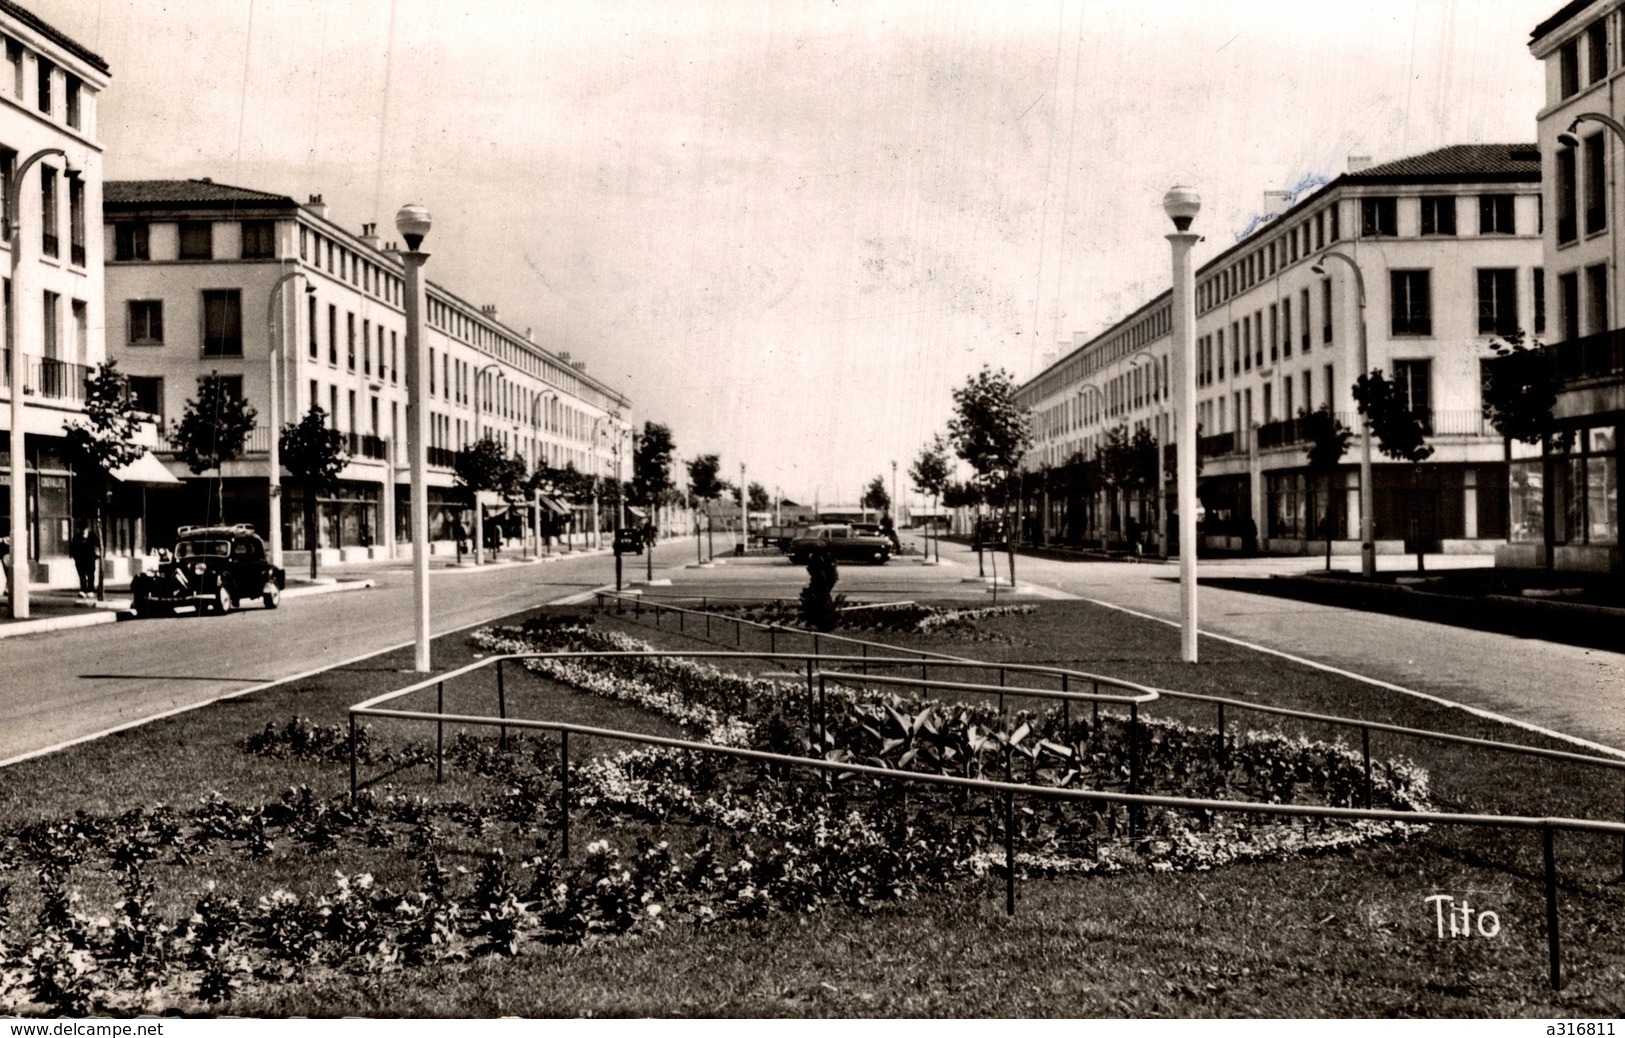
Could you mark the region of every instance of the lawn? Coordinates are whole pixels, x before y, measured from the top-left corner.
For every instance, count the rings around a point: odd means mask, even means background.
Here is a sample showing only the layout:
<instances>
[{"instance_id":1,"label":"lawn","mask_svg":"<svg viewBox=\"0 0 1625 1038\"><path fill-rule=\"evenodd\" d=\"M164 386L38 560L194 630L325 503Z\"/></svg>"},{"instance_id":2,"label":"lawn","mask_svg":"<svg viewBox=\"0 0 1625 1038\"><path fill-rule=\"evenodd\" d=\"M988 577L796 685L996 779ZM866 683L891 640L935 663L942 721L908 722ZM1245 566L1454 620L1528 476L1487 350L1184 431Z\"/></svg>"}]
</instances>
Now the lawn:
<instances>
[{"instance_id":1,"label":"lawn","mask_svg":"<svg viewBox=\"0 0 1625 1038\"><path fill-rule=\"evenodd\" d=\"M1017 915L1005 917L1002 878L960 877L911 899L636 932L557 947L528 942L514 954L360 972L309 965L281 981L247 978L225 1011L252 1016L733 1015L1119 1016L1617 1015L1625 1004L1625 904L1618 839L1559 837L1566 989L1554 995L1546 985L1540 850L1537 836L1439 827L1412 841L1192 872L1022 879ZM292 787L343 803L348 763L331 749L297 760L244 752L243 739L302 715L319 727L343 724L347 705L411 681L408 649L10 767L0 794L0 826L18 850L23 826L86 814L103 818L162 803L183 812L214 791L233 802L277 804ZM1206 646L1200 667L1177 664L1177 631L1083 603L1043 603L1034 614L982 620L993 639L865 633L864 637L997 661L1052 663L1155 685L1514 741L1538 741L1457 711L1221 644ZM334 889L334 873L371 873L380 885L409 889L422 867L424 823L382 847L341 840L331 848L291 823L262 857L235 852L225 841L186 856L166 851L144 869L159 917L184 918L209 879L249 904L280 886L303 896ZM1380 756L1408 756L1429 770L1434 807L1449 810L1619 818L1625 779L1616 772L1381 735L1372 748ZM477 774L485 749L470 746L438 786L429 767L397 766L408 743L433 738L423 725L379 721L370 738L398 755L362 769L375 797L426 797L444 810L433 845L444 864L477 872L494 846L514 860L555 844L552 829L466 820L467 806L493 794L493 776ZM509 668L509 713L674 736L683 732L668 720ZM1439 939L1429 895L1448 894L1495 913L1501 928L1493 937ZM686 851L697 837L652 820L608 826L585 814L571 821L576 855L592 839L664 838ZM26 867L0 879L14 888L11 941L41 907ZM107 873L73 872L86 912L109 911L120 895ZM446 687L447 710L490 711L489 673ZM628 616L601 622L671 648L717 648ZM1232 714L1231 725L1332 738L1323 726ZM444 669L472 660L479 651L461 634L437 641L435 660ZM1147 713L1211 726L1213 709L1163 700ZM184 991L158 991L140 1005L210 1011ZM713 632L731 646L732 629ZM432 708L432 692L412 704Z\"/></svg>"}]
</instances>

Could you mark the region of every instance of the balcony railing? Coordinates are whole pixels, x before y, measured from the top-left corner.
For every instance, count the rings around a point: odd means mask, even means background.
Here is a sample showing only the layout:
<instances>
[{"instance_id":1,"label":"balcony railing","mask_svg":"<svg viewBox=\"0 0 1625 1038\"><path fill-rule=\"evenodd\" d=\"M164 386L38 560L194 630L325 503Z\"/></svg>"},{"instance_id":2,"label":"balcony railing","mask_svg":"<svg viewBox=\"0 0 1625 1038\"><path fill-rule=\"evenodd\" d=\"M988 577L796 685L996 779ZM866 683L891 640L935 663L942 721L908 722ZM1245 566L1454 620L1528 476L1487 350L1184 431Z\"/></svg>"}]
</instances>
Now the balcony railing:
<instances>
[{"instance_id":1,"label":"balcony railing","mask_svg":"<svg viewBox=\"0 0 1625 1038\"><path fill-rule=\"evenodd\" d=\"M31 358L27 359L28 371L24 389L25 396L36 396L43 399L82 401L85 395L85 380L90 370L86 366L49 358ZM11 385L11 354L9 350L0 350L0 386L9 392Z\"/></svg>"},{"instance_id":2,"label":"balcony railing","mask_svg":"<svg viewBox=\"0 0 1625 1038\"><path fill-rule=\"evenodd\" d=\"M269 426L257 425L250 432L245 445L245 453L265 453L269 451L270 439L272 431Z\"/></svg>"},{"instance_id":3,"label":"balcony railing","mask_svg":"<svg viewBox=\"0 0 1625 1038\"><path fill-rule=\"evenodd\" d=\"M459 452L453 449L440 447L427 447L427 463L431 466L450 469L454 467Z\"/></svg>"},{"instance_id":4,"label":"balcony railing","mask_svg":"<svg viewBox=\"0 0 1625 1038\"><path fill-rule=\"evenodd\" d=\"M1617 377L1625 373L1625 329L1616 329L1566 341L1545 347L1547 357L1554 365L1560 377L1567 383L1590 379Z\"/></svg>"},{"instance_id":5,"label":"balcony railing","mask_svg":"<svg viewBox=\"0 0 1625 1038\"><path fill-rule=\"evenodd\" d=\"M1198 455L1202 457L1217 457L1236 453L1236 435L1233 431L1199 437L1197 443Z\"/></svg>"}]
</instances>

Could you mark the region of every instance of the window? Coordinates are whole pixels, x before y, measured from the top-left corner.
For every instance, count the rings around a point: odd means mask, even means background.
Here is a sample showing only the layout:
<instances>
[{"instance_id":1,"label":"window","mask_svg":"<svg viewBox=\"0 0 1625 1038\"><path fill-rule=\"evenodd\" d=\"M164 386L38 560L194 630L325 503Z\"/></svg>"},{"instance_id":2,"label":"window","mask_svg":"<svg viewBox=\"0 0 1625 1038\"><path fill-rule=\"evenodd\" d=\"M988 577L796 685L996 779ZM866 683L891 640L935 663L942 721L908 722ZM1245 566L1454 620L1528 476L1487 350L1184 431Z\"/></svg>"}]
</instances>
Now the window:
<instances>
[{"instance_id":1,"label":"window","mask_svg":"<svg viewBox=\"0 0 1625 1038\"><path fill-rule=\"evenodd\" d=\"M1605 21L1599 19L1584 34L1588 63L1588 83L1597 83L1607 76L1607 30Z\"/></svg>"},{"instance_id":2,"label":"window","mask_svg":"<svg viewBox=\"0 0 1625 1038\"><path fill-rule=\"evenodd\" d=\"M212 223L205 221L187 221L179 223L179 258L183 260L213 260L212 235Z\"/></svg>"},{"instance_id":3,"label":"window","mask_svg":"<svg viewBox=\"0 0 1625 1038\"><path fill-rule=\"evenodd\" d=\"M1270 359L1272 363L1279 359L1279 312L1276 305L1272 304L1269 308L1269 327L1270 331L1269 340Z\"/></svg>"},{"instance_id":4,"label":"window","mask_svg":"<svg viewBox=\"0 0 1625 1038\"><path fill-rule=\"evenodd\" d=\"M40 173L42 213L42 249L44 256L59 257L59 214L57 200L57 171L52 167L42 165Z\"/></svg>"},{"instance_id":5,"label":"window","mask_svg":"<svg viewBox=\"0 0 1625 1038\"><path fill-rule=\"evenodd\" d=\"M338 362L337 311L336 305L329 303L328 310L328 361L330 365L336 366Z\"/></svg>"},{"instance_id":6,"label":"window","mask_svg":"<svg viewBox=\"0 0 1625 1038\"><path fill-rule=\"evenodd\" d=\"M86 236L84 200L85 196L83 182L78 176L68 179L68 188L70 208L70 261L72 265L82 267L86 266Z\"/></svg>"},{"instance_id":7,"label":"window","mask_svg":"<svg viewBox=\"0 0 1625 1038\"><path fill-rule=\"evenodd\" d=\"M319 359L318 327L318 303L314 294L307 294L308 355L310 359L315 360Z\"/></svg>"},{"instance_id":8,"label":"window","mask_svg":"<svg viewBox=\"0 0 1625 1038\"><path fill-rule=\"evenodd\" d=\"M329 387L329 428L336 430L339 428L339 388L334 385Z\"/></svg>"},{"instance_id":9,"label":"window","mask_svg":"<svg viewBox=\"0 0 1625 1038\"><path fill-rule=\"evenodd\" d=\"M12 68L11 84L12 97L20 104L24 99L24 73L23 48L20 42L10 39L5 40L6 59Z\"/></svg>"},{"instance_id":10,"label":"window","mask_svg":"<svg viewBox=\"0 0 1625 1038\"><path fill-rule=\"evenodd\" d=\"M1447 236L1456 235L1455 196L1427 196L1420 199L1421 207L1420 233L1425 236L1432 235Z\"/></svg>"},{"instance_id":11,"label":"window","mask_svg":"<svg viewBox=\"0 0 1625 1038\"><path fill-rule=\"evenodd\" d=\"M1430 272L1425 270L1390 270L1391 308L1391 331L1393 335L1431 335Z\"/></svg>"},{"instance_id":12,"label":"window","mask_svg":"<svg viewBox=\"0 0 1625 1038\"><path fill-rule=\"evenodd\" d=\"M61 353L59 328L60 318L60 294L47 290L43 295L43 355L48 358L59 358Z\"/></svg>"},{"instance_id":13,"label":"window","mask_svg":"<svg viewBox=\"0 0 1625 1038\"><path fill-rule=\"evenodd\" d=\"M398 346L397 332L391 329L390 336L390 378L392 383L398 382L398 371L399 373L397 346Z\"/></svg>"},{"instance_id":14,"label":"window","mask_svg":"<svg viewBox=\"0 0 1625 1038\"><path fill-rule=\"evenodd\" d=\"M1580 337L1578 272L1571 271L1559 276L1559 282L1561 306L1561 317L1563 324L1563 341L1571 341Z\"/></svg>"},{"instance_id":15,"label":"window","mask_svg":"<svg viewBox=\"0 0 1625 1038\"><path fill-rule=\"evenodd\" d=\"M349 422L349 430L352 436L358 432L358 419L357 396L356 391L352 389L347 391L347 398Z\"/></svg>"},{"instance_id":16,"label":"window","mask_svg":"<svg viewBox=\"0 0 1625 1038\"><path fill-rule=\"evenodd\" d=\"M363 374L370 376L372 372L371 322L363 319L362 328L363 333L362 345Z\"/></svg>"},{"instance_id":17,"label":"window","mask_svg":"<svg viewBox=\"0 0 1625 1038\"><path fill-rule=\"evenodd\" d=\"M257 220L242 222L242 258L247 259L274 258L276 254L275 231L275 222L267 220Z\"/></svg>"},{"instance_id":18,"label":"window","mask_svg":"<svg viewBox=\"0 0 1625 1038\"><path fill-rule=\"evenodd\" d=\"M1242 323L1241 339L1243 358L1243 369L1251 371L1253 354L1252 345L1252 336L1251 317L1243 316Z\"/></svg>"},{"instance_id":19,"label":"window","mask_svg":"<svg viewBox=\"0 0 1625 1038\"><path fill-rule=\"evenodd\" d=\"M1330 279L1326 278L1321 281L1322 295L1323 343L1329 343L1333 341L1332 298L1332 285Z\"/></svg>"},{"instance_id":20,"label":"window","mask_svg":"<svg viewBox=\"0 0 1625 1038\"><path fill-rule=\"evenodd\" d=\"M316 379L309 380L309 407L320 407L319 392L319 384Z\"/></svg>"},{"instance_id":21,"label":"window","mask_svg":"<svg viewBox=\"0 0 1625 1038\"><path fill-rule=\"evenodd\" d=\"M300 259L304 260L308 259L308 254L309 234L307 228L299 227L299 251Z\"/></svg>"},{"instance_id":22,"label":"window","mask_svg":"<svg viewBox=\"0 0 1625 1038\"><path fill-rule=\"evenodd\" d=\"M1517 271L1512 269L1481 269L1477 271L1478 291L1478 330L1480 334L1490 334L1506 337L1514 335L1518 329L1516 279Z\"/></svg>"},{"instance_id":23,"label":"window","mask_svg":"<svg viewBox=\"0 0 1625 1038\"><path fill-rule=\"evenodd\" d=\"M1324 247L1324 220L1325 210L1316 213L1314 227L1315 249L1320 249Z\"/></svg>"},{"instance_id":24,"label":"window","mask_svg":"<svg viewBox=\"0 0 1625 1038\"><path fill-rule=\"evenodd\" d=\"M1296 228L1291 231L1287 240L1288 246L1288 263L1295 263L1299 257L1299 241L1297 229Z\"/></svg>"},{"instance_id":25,"label":"window","mask_svg":"<svg viewBox=\"0 0 1625 1038\"><path fill-rule=\"evenodd\" d=\"M163 304L161 300L129 300L128 307L129 344L133 346L162 346L164 341L163 320Z\"/></svg>"},{"instance_id":26,"label":"window","mask_svg":"<svg viewBox=\"0 0 1625 1038\"><path fill-rule=\"evenodd\" d=\"M1282 338L1283 356L1288 359L1292 356L1293 338L1292 315L1292 302L1289 296L1280 302L1281 328L1284 333Z\"/></svg>"},{"instance_id":27,"label":"window","mask_svg":"<svg viewBox=\"0 0 1625 1038\"><path fill-rule=\"evenodd\" d=\"M1479 196L1479 233L1485 235L1515 233L1514 209L1514 197L1509 194L1496 194Z\"/></svg>"},{"instance_id":28,"label":"window","mask_svg":"<svg viewBox=\"0 0 1625 1038\"><path fill-rule=\"evenodd\" d=\"M203 357L242 356L241 313L241 290L232 289L227 290L207 290L203 291L204 323Z\"/></svg>"},{"instance_id":29,"label":"window","mask_svg":"<svg viewBox=\"0 0 1625 1038\"><path fill-rule=\"evenodd\" d=\"M429 385L428 392L430 396L434 396L436 389L435 362L435 351L433 347L430 347L428 352L429 356L428 372L429 378Z\"/></svg>"},{"instance_id":30,"label":"window","mask_svg":"<svg viewBox=\"0 0 1625 1038\"><path fill-rule=\"evenodd\" d=\"M1432 430L1430 389L1431 361L1427 359L1394 361L1394 385L1399 402L1423 425L1424 431L1430 434Z\"/></svg>"},{"instance_id":31,"label":"window","mask_svg":"<svg viewBox=\"0 0 1625 1038\"><path fill-rule=\"evenodd\" d=\"M1533 290L1533 303L1534 309L1533 324L1535 335L1544 334L1546 325L1545 302L1544 270L1538 267L1533 270L1532 286Z\"/></svg>"},{"instance_id":32,"label":"window","mask_svg":"<svg viewBox=\"0 0 1625 1038\"><path fill-rule=\"evenodd\" d=\"M1577 166L1574 148L1563 147L1556 152L1557 170L1557 238L1560 245L1577 240Z\"/></svg>"},{"instance_id":33,"label":"window","mask_svg":"<svg viewBox=\"0 0 1625 1038\"><path fill-rule=\"evenodd\" d=\"M1361 233L1363 237L1392 236L1397 235L1397 200L1391 197L1361 198Z\"/></svg>"},{"instance_id":34,"label":"window","mask_svg":"<svg viewBox=\"0 0 1625 1038\"><path fill-rule=\"evenodd\" d=\"M1579 60L1578 40L1572 40L1559 47L1559 78L1560 98L1567 98L1579 92Z\"/></svg>"},{"instance_id":35,"label":"window","mask_svg":"<svg viewBox=\"0 0 1625 1038\"><path fill-rule=\"evenodd\" d=\"M65 78L66 84L66 121L69 128L80 129L82 114L82 81L77 77L68 73Z\"/></svg>"},{"instance_id":36,"label":"window","mask_svg":"<svg viewBox=\"0 0 1625 1038\"><path fill-rule=\"evenodd\" d=\"M356 320L354 313L346 313L346 320L347 332L346 365L347 369L353 372L356 368L357 353Z\"/></svg>"},{"instance_id":37,"label":"window","mask_svg":"<svg viewBox=\"0 0 1625 1038\"><path fill-rule=\"evenodd\" d=\"M55 68L54 64L42 56L36 56L37 74L37 107L39 111L48 115L52 112L52 93L51 89L52 73Z\"/></svg>"},{"instance_id":38,"label":"window","mask_svg":"<svg viewBox=\"0 0 1625 1038\"><path fill-rule=\"evenodd\" d=\"M1598 133L1585 138L1583 145L1585 230L1588 235L1606 229L1607 221L1606 193L1607 189L1604 161L1605 149L1602 133Z\"/></svg>"},{"instance_id":39,"label":"window","mask_svg":"<svg viewBox=\"0 0 1625 1038\"><path fill-rule=\"evenodd\" d=\"M1306 354L1311 348L1311 314L1310 291L1307 287L1300 291L1301 348Z\"/></svg>"},{"instance_id":40,"label":"window","mask_svg":"<svg viewBox=\"0 0 1625 1038\"><path fill-rule=\"evenodd\" d=\"M1608 272L1606 264L1598 264L1585 268L1588 322L1585 334L1594 334L1607 331L1609 326L1608 313Z\"/></svg>"},{"instance_id":41,"label":"window","mask_svg":"<svg viewBox=\"0 0 1625 1038\"><path fill-rule=\"evenodd\" d=\"M163 423L163 377L133 376L127 378L127 394L131 403L136 410L152 416L161 427Z\"/></svg>"},{"instance_id":42,"label":"window","mask_svg":"<svg viewBox=\"0 0 1625 1038\"><path fill-rule=\"evenodd\" d=\"M211 377L215 378L224 396L239 400L244 399L243 390L243 377L239 375L216 375Z\"/></svg>"}]
</instances>

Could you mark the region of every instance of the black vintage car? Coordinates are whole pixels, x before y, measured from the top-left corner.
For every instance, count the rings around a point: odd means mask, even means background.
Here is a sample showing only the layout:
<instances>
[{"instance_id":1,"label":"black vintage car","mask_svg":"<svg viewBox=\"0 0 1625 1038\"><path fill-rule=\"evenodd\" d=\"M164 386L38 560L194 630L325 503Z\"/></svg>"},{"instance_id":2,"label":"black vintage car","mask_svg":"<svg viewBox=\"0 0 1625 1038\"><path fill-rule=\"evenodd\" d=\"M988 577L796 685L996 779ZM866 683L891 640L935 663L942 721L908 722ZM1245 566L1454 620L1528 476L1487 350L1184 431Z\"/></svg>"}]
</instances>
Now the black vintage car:
<instances>
[{"instance_id":1,"label":"black vintage car","mask_svg":"<svg viewBox=\"0 0 1625 1038\"><path fill-rule=\"evenodd\" d=\"M184 605L195 606L199 612L211 611L223 614L238 606L244 599L259 598L267 609L277 609L285 582L285 571L270 564L263 542L248 523L229 526L180 526L174 551L161 559L157 571L136 576L131 585L134 612L139 616L152 615Z\"/></svg>"},{"instance_id":2,"label":"black vintage car","mask_svg":"<svg viewBox=\"0 0 1625 1038\"><path fill-rule=\"evenodd\" d=\"M883 565L890 559L892 546L888 539L879 535L859 532L851 524L820 524L809 527L790 542L788 552L791 563L797 565L805 564L814 554L825 553L837 561L863 561Z\"/></svg>"}]
</instances>

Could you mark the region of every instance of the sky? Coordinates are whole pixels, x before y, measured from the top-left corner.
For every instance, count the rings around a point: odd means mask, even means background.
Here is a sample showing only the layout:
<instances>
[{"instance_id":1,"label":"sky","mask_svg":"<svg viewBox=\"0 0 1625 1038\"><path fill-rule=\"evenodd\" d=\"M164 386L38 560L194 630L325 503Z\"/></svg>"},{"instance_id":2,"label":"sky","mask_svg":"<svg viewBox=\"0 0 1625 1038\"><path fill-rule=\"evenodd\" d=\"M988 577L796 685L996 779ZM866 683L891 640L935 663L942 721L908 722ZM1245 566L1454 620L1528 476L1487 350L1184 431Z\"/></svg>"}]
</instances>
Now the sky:
<instances>
[{"instance_id":1,"label":"sky","mask_svg":"<svg viewBox=\"0 0 1625 1038\"><path fill-rule=\"evenodd\" d=\"M200 177L304 198L320 192L342 226L376 222L393 237L393 214L408 201L430 207L429 276L574 360L632 399L633 419L670 425L680 458L718 452L725 471L807 503L852 502L876 474L908 493L908 465L951 415L951 390L986 364L1026 380L1074 330L1092 335L1166 287L1170 264L1161 196L1176 183L1200 192L1198 265L1230 244L1262 206L1262 193L1342 173L1352 153L1383 161L1456 143L1533 141L1543 73L1527 49L1528 32L1562 0L1294 0L869 0L22 0L40 15L105 57L114 73L99 113L108 179Z\"/></svg>"}]
</instances>

